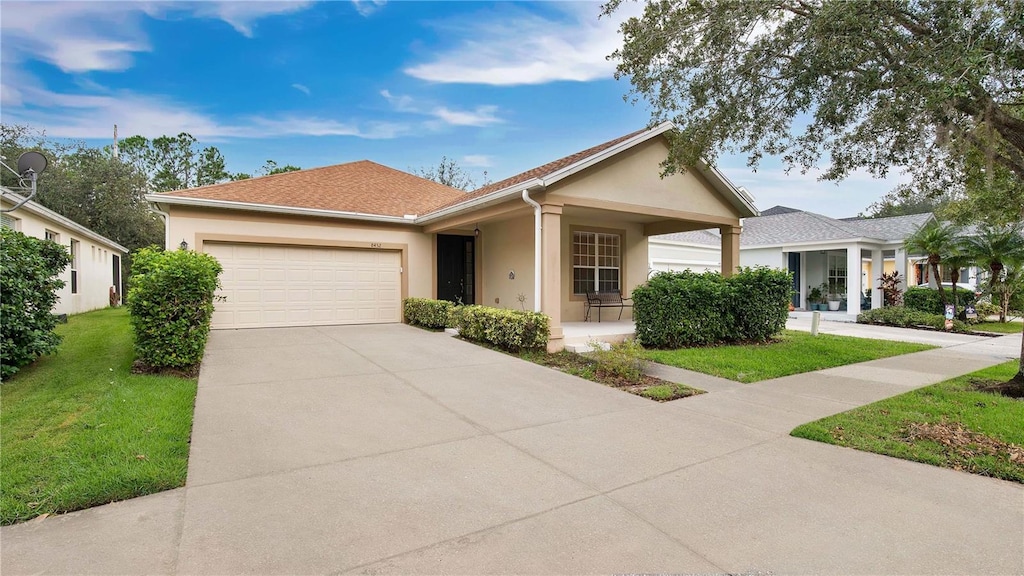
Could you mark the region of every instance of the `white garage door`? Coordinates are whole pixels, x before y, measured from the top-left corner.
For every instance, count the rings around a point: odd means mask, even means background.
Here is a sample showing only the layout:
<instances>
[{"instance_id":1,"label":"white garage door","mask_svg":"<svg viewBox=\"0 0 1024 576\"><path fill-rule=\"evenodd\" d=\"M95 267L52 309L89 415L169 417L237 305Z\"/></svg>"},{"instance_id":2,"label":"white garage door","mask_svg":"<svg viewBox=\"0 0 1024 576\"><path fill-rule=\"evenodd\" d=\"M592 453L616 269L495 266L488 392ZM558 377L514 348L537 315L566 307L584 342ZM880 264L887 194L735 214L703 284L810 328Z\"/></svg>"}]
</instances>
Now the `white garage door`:
<instances>
[{"instance_id":1,"label":"white garage door","mask_svg":"<svg viewBox=\"0 0 1024 576\"><path fill-rule=\"evenodd\" d=\"M215 302L212 328L240 328L400 322L400 252L375 250L206 242L203 249L218 259L224 270L221 277L223 301Z\"/></svg>"}]
</instances>

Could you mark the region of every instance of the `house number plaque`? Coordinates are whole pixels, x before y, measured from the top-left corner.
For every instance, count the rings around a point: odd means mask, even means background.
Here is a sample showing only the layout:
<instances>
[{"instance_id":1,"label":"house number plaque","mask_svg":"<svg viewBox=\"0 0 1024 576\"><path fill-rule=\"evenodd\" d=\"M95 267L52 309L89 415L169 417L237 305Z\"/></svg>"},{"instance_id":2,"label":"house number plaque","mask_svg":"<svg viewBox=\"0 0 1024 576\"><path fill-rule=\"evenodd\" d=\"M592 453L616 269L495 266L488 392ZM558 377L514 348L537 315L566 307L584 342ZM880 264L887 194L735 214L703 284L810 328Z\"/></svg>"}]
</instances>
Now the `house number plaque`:
<instances>
[{"instance_id":1,"label":"house number plaque","mask_svg":"<svg viewBox=\"0 0 1024 576\"><path fill-rule=\"evenodd\" d=\"M370 248L377 249L383 248L382 247L382 243L376 242L371 242L370 244Z\"/></svg>"}]
</instances>

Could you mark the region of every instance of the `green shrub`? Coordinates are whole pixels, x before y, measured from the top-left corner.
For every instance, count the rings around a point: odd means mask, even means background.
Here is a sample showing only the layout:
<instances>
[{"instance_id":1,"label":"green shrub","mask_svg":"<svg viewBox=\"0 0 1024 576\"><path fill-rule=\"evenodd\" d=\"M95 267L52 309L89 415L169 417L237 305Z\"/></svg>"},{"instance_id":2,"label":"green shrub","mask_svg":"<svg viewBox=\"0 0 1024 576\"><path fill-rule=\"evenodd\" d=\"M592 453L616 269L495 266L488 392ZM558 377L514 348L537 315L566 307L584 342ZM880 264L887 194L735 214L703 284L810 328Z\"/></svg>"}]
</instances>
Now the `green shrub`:
<instances>
[{"instance_id":1,"label":"green shrub","mask_svg":"<svg viewBox=\"0 0 1024 576\"><path fill-rule=\"evenodd\" d=\"M403 302L403 312L405 320L411 325L416 325L434 329L443 329L451 324L452 311L457 307L453 302L442 300L437 300L422 298L406 298Z\"/></svg>"},{"instance_id":2,"label":"green shrub","mask_svg":"<svg viewBox=\"0 0 1024 576\"><path fill-rule=\"evenodd\" d=\"M660 273L632 292L637 340L646 347L659 348L674 348L742 341L765 341L784 330L790 301L792 281L788 272L760 267L743 269L727 279L714 272L696 273L689 271Z\"/></svg>"},{"instance_id":3,"label":"green shrub","mask_svg":"<svg viewBox=\"0 0 1024 576\"><path fill-rule=\"evenodd\" d=\"M886 325L890 326L911 328L926 327L938 330L944 330L945 320L943 315L924 312L904 306L890 306L887 307L869 310L858 315L857 322L864 324ZM953 332L969 332L970 328L966 322L953 319Z\"/></svg>"},{"instance_id":4,"label":"green shrub","mask_svg":"<svg viewBox=\"0 0 1024 576\"><path fill-rule=\"evenodd\" d=\"M487 343L512 352L528 349L545 348L549 339L550 332L549 319L546 315L534 312L500 309L477 305L459 307L452 317L461 337L468 339Z\"/></svg>"},{"instance_id":5,"label":"green shrub","mask_svg":"<svg viewBox=\"0 0 1024 576\"><path fill-rule=\"evenodd\" d=\"M944 315L945 311L938 290L926 287L909 287L904 294L904 306L908 308L934 314ZM966 307L976 302L976 294L971 290L958 287L957 292L957 311L958 315L962 315ZM946 296L949 303L954 303L952 288L946 288Z\"/></svg>"},{"instance_id":6,"label":"green shrub","mask_svg":"<svg viewBox=\"0 0 1024 576\"><path fill-rule=\"evenodd\" d=\"M592 357L596 360L598 371L614 375L635 383L640 383L645 374L648 362L644 355L644 348L635 339L630 339L611 345L607 350L598 343L592 343Z\"/></svg>"},{"instance_id":7,"label":"green shrub","mask_svg":"<svg viewBox=\"0 0 1024 576\"><path fill-rule=\"evenodd\" d=\"M733 321L733 340L765 342L781 332L784 328L789 315L788 309L792 295L792 278L789 272L765 267L744 267L725 281L729 287L731 317Z\"/></svg>"},{"instance_id":8,"label":"green shrub","mask_svg":"<svg viewBox=\"0 0 1024 576\"><path fill-rule=\"evenodd\" d=\"M975 304L976 312L980 320L988 319L987 317L999 314L1000 308L998 305L986 300L987 301L980 301Z\"/></svg>"},{"instance_id":9,"label":"green shrub","mask_svg":"<svg viewBox=\"0 0 1024 576\"><path fill-rule=\"evenodd\" d=\"M53 332L57 319L51 311L58 300L57 291L66 285L58 276L71 261L68 251L58 243L36 239L3 227L0 231L0 379L6 379L41 355L55 352L60 342L60 337Z\"/></svg>"},{"instance_id":10,"label":"green shrub","mask_svg":"<svg viewBox=\"0 0 1024 576\"><path fill-rule=\"evenodd\" d=\"M223 271L216 259L209 255L186 250L164 251L154 248L144 248L135 253L127 301L135 337L135 347L138 358L148 366L159 368L189 369L201 361L209 333L215 293L219 285L218 275Z\"/></svg>"}]
</instances>

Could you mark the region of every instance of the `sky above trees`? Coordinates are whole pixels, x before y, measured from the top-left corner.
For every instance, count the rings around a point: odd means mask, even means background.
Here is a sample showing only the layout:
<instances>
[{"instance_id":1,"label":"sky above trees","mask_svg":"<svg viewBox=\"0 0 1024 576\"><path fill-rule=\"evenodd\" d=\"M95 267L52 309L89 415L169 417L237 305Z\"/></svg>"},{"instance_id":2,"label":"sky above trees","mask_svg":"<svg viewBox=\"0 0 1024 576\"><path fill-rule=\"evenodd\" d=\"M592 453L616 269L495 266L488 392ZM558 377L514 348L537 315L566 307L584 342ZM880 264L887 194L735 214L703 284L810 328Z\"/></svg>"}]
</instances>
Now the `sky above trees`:
<instances>
[{"instance_id":1,"label":"sky above trees","mask_svg":"<svg viewBox=\"0 0 1024 576\"><path fill-rule=\"evenodd\" d=\"M622 18L639 13L639 6L626 5L612 17L601 17L598 3L352 2L203 2L199 3L69 2L5 2L0 29L3 51L0 74L0 120L8 124L28 124L54 138L83 139L95 147L110 143L115 122L121 137L139 134L150 138L187 132L224 153L227 172L259 173L267 158L305 168L368 158L406 171L436 164L442 155L455 160L475 178L497 180L645 126L651 117L646 105L623 102L629 82L614 80L614 64L605 58L622 43L617 30ZM736 184L748 188L763 209L779 203L839 217L858 214L901 180L898 172L883 181L858 172L841 184L816 182L817 172L784 174L781 163L769 157L753 174L742 156L722 156L718 165Z\"/></svg>"}]
</instances>

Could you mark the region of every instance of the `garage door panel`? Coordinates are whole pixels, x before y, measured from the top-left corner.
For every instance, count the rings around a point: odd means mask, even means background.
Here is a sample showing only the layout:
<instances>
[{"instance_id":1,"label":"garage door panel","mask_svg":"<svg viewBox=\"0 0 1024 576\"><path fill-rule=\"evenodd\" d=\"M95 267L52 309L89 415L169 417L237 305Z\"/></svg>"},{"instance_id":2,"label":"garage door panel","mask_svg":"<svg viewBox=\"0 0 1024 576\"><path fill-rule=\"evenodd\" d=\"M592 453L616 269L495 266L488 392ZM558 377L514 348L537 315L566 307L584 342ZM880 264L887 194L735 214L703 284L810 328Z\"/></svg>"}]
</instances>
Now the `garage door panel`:
<instances>
[{"instance_id":1,"label":"garage door panel","mask_svg":"<svg viewBox=\"0 0 1024 576\"><path fill-rule=\"evenodd\" d=\"M224 269L220 294L226 297L226 301L215 303L213 328L234 328L328 324L400 322L400 253L395 251L375 251L350 249L239 244L206 242L205 251L219 259Z\"/></svg>"}]
</instances>

